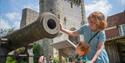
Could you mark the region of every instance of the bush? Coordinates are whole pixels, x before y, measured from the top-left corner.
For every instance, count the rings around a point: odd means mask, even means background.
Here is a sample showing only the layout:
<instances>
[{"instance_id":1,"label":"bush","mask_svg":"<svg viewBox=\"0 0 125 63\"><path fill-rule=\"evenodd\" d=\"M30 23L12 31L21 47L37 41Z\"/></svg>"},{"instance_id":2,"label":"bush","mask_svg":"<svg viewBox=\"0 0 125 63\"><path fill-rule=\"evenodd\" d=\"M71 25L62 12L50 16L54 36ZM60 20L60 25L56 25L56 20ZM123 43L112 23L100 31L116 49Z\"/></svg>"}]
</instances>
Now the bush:
<instances>
[{"instance_id":1,"label":"bush","mask_svg":"<svg viewBox=\"0 0 125 63\"><path fill-rule=\"evenodd\" d=\"M59 57L54 57L53 59L53 63L59 63Z\"/></svg>"},{"instance_id":2,"label":"bush","mask_svg":"<svg viewBox=\"0 0 125 63\"><path fill-rule=\"evenodd\" d=\"M34 42L33 47L34 59L34 63L38 63L38 60L41 54L41 46L39 44L35 44Z\"/></svg>"}]
</instances>

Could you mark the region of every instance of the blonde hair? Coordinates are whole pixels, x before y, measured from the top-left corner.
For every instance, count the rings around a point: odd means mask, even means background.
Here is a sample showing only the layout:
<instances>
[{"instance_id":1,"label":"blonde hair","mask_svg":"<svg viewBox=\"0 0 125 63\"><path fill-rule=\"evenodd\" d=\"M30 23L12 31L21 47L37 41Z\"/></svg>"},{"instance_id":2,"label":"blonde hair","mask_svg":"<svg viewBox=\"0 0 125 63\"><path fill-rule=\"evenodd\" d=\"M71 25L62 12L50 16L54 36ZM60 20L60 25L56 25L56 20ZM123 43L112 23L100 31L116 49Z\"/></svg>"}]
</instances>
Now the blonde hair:
<instances>
[{"instance_id":1,"label":"blonde hair","mask_svg":"<svg viewBox=\"0 0 125 63\"><path fill-rule=\"evenodd\" d=\"M106 22L104 14L98 11L94 11L96 12L91 13L88 18L88 19L93 18L96 20L96 25L98 30L104 30L107 26L107 20Z\"/></svg>"}]
</instances>

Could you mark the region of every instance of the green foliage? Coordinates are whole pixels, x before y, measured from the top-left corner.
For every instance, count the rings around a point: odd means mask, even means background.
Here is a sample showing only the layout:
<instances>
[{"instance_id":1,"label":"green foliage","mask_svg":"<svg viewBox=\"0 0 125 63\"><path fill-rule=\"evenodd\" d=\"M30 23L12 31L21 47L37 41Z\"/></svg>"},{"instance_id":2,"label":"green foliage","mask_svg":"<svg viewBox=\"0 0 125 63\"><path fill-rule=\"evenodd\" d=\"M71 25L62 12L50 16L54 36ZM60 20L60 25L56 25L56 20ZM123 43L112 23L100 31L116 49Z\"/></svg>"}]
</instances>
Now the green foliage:
<instances>
[{"instance_id":1,"label":"green foliage","mask_svg":"<svg viewBox=\"0 0 125 63\"><path fill-rule=\"evenodd\" d=\"M59 57L57 56L53 58L53 63L60 63ZM63 63L67 63L66 58L63 57L62 60Z\"/></svg>"},{"instance_id":2,"label":"green foliage","mask_svg":"<svg viewBox=\"0 0 125 63\"><path fill-rule=\"evenodd\" d=\"M54 57L53 59L53 63L61 63L59 61L59 57Z\"/></svg>"},{"instance_id":3,"label":"green foliage","mask_svg":"<svg viewBox=\"0 0 125 63\"><path fill-rule=\"evenodd\" d=\"M22 63L29 63L23 60L19 62Z\"/></svg>"},{"instance_id":4,"label":"green foliage","mask_svg":"<svg viewBox=\"0 0 125 63\"><path fill-rule=\"evenodd\" d=\"M6 63L17 63L16 58L12 56L8 57L7 56Z\"/></svg>"},{"instance_id":5,"label":"green foliage","mask_svg":"<svg viewBox=\"0 0 125 63\"><path fill-rule=\"evenodd\" d=\"M28 63L27 58L22 58L22 57L18 59L20 60L17 60L15 56L8 56L6 60L6 63Z\"/></svg>"},{"instance_id":6,"label":"green foliage","mask_svg":"<svg viewBox=\"0 0 125 63\"><path fill-rule=\"evenodd\" d=\"M25 47L20 48L16 49L16 53L21 54L19 53L24 53L25 51Z\"/></svg>"},{"instance_id":7,"label":"green foliage","mask_svg":"<svg viewBox=\"0 0 125 63\"><path fill-rule=\"evenodd\" d=\"M80 6L81 2L81 0L66 0L71 3L71 6L74 4L78 6Z\"/></svg>"},{"instance_id":8,"label":"green foliage","mask_svg":"<svg viewBox=\"0 0 125 63\"><path fill-rule=\"evenodd\" d=\"M39 58L41 54L41 50L42 50L40 45L39 44L35 44L34 42L33 47L34 59L34 63L38 63L38 58Z\"/></svg>"},{"instance_id":9,"label":"green foliage","mask_svg":"<svg viewBox=\"0 0 125 63\"><path fill-rule=\"evenodd\" d=\"M17 57L20 57L18 55L25 52L25 47L21 47L23 48L19 48L15 50L14 51L14 52L12 56L8 56L6 60L6 63L28 63L27 57L21 57L17 59Z\"/></svg>"},{"instance_id":10,"label":"green foliage","mask_svg":"<svg viewBox=\"0 0 125 63\"><path fill-rule=\"evenodd\" d=\"M13 32L14 30L14 28L10 28L8 29L0 29L0 37L1 37Z\"/></svg>"}]
</instances>

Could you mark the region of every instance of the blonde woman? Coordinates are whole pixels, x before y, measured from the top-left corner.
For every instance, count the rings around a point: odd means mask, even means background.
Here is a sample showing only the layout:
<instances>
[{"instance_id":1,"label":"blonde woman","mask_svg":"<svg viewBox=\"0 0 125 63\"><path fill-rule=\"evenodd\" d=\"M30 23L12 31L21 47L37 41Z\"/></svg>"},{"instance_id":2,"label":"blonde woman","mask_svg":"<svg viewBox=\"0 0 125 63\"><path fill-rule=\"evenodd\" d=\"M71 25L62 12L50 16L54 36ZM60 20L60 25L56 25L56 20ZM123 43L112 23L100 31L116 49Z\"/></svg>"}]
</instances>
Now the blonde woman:
<instances>
[{"instance_id":1,"label":"blonde woman","mask_svg":"<svg viewBox=\"0 0 125 63\"><path fill-rule=\"evenodd\" d=\"M109 63L109 61L107 53L105 49L104 44L106 40L106 38L104 30L105 29L107 25L107 20L106 22L104 14L98 11L91 13L88 18L88 25L84 25L79 29L75 31L71 31L66 29L61 25L60 27L62 32L63 32L71 36L75 36L82 35L84 36L84 42L90 43L89 44L91 49L89 53L87 55L89 59L90 61L91 59L91 63Z\"/></svg>"}]
</instances>

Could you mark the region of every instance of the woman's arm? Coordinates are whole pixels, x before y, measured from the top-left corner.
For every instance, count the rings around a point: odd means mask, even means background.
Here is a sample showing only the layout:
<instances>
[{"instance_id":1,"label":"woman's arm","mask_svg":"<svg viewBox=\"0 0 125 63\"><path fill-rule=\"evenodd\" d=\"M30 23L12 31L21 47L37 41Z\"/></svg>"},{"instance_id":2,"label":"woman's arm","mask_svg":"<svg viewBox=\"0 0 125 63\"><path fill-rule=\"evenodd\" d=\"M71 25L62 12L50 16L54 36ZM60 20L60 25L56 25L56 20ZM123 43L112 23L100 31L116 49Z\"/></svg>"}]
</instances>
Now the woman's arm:
<instances>
[{"instance_id":1,"label":"woman's arm","mask_svg":"<svg viewBox=\"0 0 125 63\"><path fill-rule=\"evenodd\" d=\"M60 30L65 33L71 36L79 36L80 35L79 32L75 31L71 31L66 29L60 24Z\"/></svg>"},{"instance_id":2,"label":"woman's arm","mask_svg":"<svg viewBox=\"0 0 125 63\"><path fill-rule=\"evenodd\" d=\"M97 47L97 51L92 60L90 61L93 63L94 63L100 54L102 50L104 47L104 42L99 42L98 46Z\"/></svg>"}]
</instances>

